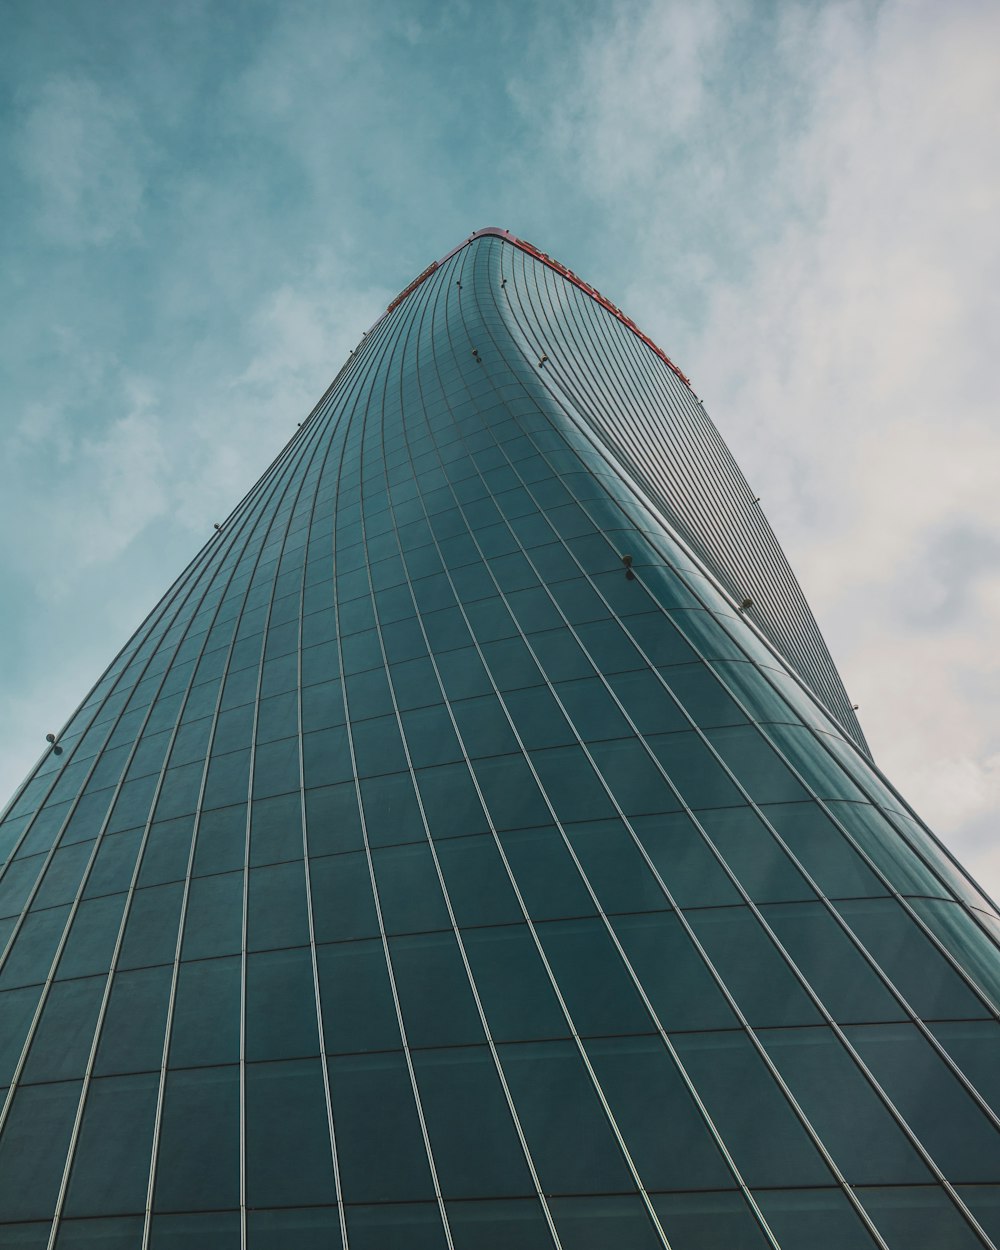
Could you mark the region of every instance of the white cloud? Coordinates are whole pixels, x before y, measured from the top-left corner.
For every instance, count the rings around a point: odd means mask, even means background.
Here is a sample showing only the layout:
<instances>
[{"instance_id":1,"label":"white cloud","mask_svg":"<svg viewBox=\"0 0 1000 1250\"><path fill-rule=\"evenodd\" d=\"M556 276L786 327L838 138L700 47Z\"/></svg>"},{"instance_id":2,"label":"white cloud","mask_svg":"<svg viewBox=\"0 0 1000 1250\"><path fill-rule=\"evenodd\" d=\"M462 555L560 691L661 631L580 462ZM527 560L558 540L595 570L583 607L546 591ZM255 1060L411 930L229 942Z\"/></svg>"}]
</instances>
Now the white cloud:
<instances>
[{"instance_id":1,"label":"white cloud","mask_svg":"<svg viewBox=\"0 0 1000 1250\"><path fill-rule=\"evenodd\" d=\"M106 244L117 236L137 237L139 212L146 187L146 167L150 152L133 108L91 80L81 76L55 75L42 82L23 102L24 114L14 147L18 164L40 199L39 225L55 240L66 245Z\"/></svg>"},{"instance_id":2,"label":"white cloud","mask_svg":"<svg viewBox=\"0 0 1000 1250\"><path fill-rule=\"evenodd\" d=\"M948 6L889 2L874 9L856 3L786 8L776 20L735 8L649 5L593 38L567 70L556 101L553 157L604 198L616 234L645 266L620 300L688 371L762 500L821 623L881 764L932 825L998 888L995 856L983 845L983 821L1000 822L998 686L1000 511L995 504L1000 447L997 318L1000 283L1000 169L996 160L1000 10L983 4ZM664 291L675 293L676 306L663 308ZM523 106L544 107L531 91Z\"/></svg>"}]
</instances>

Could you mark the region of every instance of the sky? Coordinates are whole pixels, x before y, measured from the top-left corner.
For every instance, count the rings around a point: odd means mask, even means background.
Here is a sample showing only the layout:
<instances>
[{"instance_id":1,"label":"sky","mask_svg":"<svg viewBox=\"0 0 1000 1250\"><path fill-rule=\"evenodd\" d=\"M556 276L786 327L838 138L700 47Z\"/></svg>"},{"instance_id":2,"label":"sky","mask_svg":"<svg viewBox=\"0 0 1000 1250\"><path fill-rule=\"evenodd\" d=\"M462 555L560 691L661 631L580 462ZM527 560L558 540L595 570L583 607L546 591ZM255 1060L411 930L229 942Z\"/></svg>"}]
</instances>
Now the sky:
<instances>
[{"instance_id":1,"label":"sky","mask_svg":"<svg viewBox=\"0 0 1000 1250\"><path fill-rule=\"evenodd\" d=\"M318 399L363 331L415 275L477 227L505 226L561 260L622 307L688 374L760 498L820 623L881 768L994 896L1000 893L1000 10L993 0L779 3L745 0L548 0L548 4L319 0L6 1L0 65L0 366L4 375L0 423L0 793L10 794L117 650Z\"/></svg>"}]
</instances>

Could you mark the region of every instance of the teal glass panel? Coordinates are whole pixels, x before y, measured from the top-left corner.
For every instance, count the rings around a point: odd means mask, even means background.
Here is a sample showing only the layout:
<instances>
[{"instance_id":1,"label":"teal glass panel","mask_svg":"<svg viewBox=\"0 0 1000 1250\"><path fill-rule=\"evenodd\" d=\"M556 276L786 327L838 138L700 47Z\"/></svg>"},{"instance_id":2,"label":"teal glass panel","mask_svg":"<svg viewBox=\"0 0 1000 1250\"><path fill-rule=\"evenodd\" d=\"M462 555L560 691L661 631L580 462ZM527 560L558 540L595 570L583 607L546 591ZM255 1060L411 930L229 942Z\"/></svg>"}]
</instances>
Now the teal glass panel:
<instances>
[{"instance_id":1,"label":"teal glass panel","mask_svg":"<svg viewBox=\"0 0 1000 1250\"><path fill-rule=\"evenodd\" d=\"M517 1246L519 1250L550 1250L553 1243L543 1211L537 1199L514 1198L510 1199L467 1201L449 1201L446 1206L449 1225L456 1250L508 1250L512 1246Z\"/></svg>"},{"instance_id":2,"label":"teal glass panel","mask_svg":"<svg viewBox=\"0 0 1000 1250\"><path fill-rule=\"evenodd\" d=\"M613 1192L627 1192L634 1186L577 1049L571 1042L552 1041L500 1046L499 1051L503 1070L520 1116L522 1128L544 1192L551 1193L589 1193L599 1188ZM568 1142L575 1143L571 1151L566 1148Z\"/></svg>"},{"instance_id":3,"label":"teal glass panel","mask_svg":"<svg viewBox=\"0 0 1000 1250\"><path fill-rule=\"evenodd\" d=\"M945 1245L951 1250L980 1250L982 1243L952 1203L942 1188L927 1186L914 1188L858 1189L858 1197L882 1236L889 1245L905 1246L909 1250L941 1250Z\"/></svg>"},{"instance_id":4,"label":"teal glass panel","mask_svg":"<svg viewBox=\"0 0 1000 1250\"><path fill-rule=\"evenodd\" d=\"M534 1188L492 1056L485 1047L457 1047L444 1050L420 1051L414 1055L414 1065L440 1188L445 1198L464 1198L529 1195ZM463 1110L456 1116L456 1105Z\"/></svg>"},{"instance_id":5,"label":"teal glass panel","mask_svg":"<svg viewBox=\"0 0 1000 1250\"><path fill-rule=\"evenodd\" d=\"M237 1206L239 1202L240 1123L239 1110L239 1069L235 1066L229 1066L168 1072L164 1094L154 1194L154 1209L159 1212L213 1210Z\"/></svg>"},{"instance_id":6,"label":"teal glass panel","mask_svg":"<svg viewBox=\"0 0 1000 1250\"><path fill-rule=\"evenodd\" d=\"M293 948L250 954L246 963L246 1028L245 1057L248 1062L301 1057L318 1054L317 1008L310 948Z\"/></svg>"},{"instance_id":7,"label":"teal glass panel","mask_svg":"<svg viewBox=\"0 0 1000 1250\"><path fill-rule=\"evenodd\" d=\"M288 1250L341 1250L342 1244L340 1217L337 1209L302 1208L298 1209L256 1210L247 1212L247 1250L270 1250L278 1246Z\"/></svg>"},{"instance_id":8,"label":"teal glass panel","mask_svg":"<svg viewBox=\"0 0 1000 1250\"><path fill-rule=\"evenodd\" d=\"M332 1103L334 1107L343 1198L346 1203L398 1202L433 1198L433 1187L408 1069L401 1053L333 1058L329 1062Z\"/></svg>"},{"instance_id":9,"label":"teal glass panel","mask_svg":"<svg viewBox=\"0 0 1000 1250\"><path fill-rule=\"evenodd\" d=\"M65 1211L68 1216L98 1215L111 1211L122 1213L142 1213L146 1204L159 1080L157 1072L95 1079L89 1087L66 1198Z\"/></svg>"},{"instance_id":10,"label":"teal glass panel","mask_svg":"<svg viewBox=\"0 0 1000 1250\"><path fill-rule=\"evenodd\" d=\"M21 1077L23 1083L34 1083L83 1077L87 1067L106 982L102 976L55 983L50 987Z\"/></svg>"},{"instance_id":11,"label":"teal glass panel","mask_svg":"<svg viewBox=\"0 0 1000 1250\"><path fill-rule=\"evenodd\" d=\"M334 1203L336 1199L329 1122L320 1060L297 1060L279 1063L247 1064L246 1073L246 1170L247 1200L249 1206L306 1205Z\"/></svg>"},{"instance_id":12,"label":"teal glass panel","mask_svg":"<svg viewBox=\"0 0 1000 1250\"><path fill-rule=\"evenodd\" d=\"M871 1250L874 1241L859 1215L842 1191L831 1189L758 1191L754 1196L768 1224L782 1245L807 1245L818 1250Z\"/></svg>"},{"instance_id":13,"label":"teal glass panel","mask_svg":"<svg viewBox=\"0 0 1000 1250\"><path fill-rule=\"evenodd\" d=\"M148 1071L159 1068L163 1052L166 1017L172 981L172 970L168 965L154 968L119 972L114 979L95 1062L95 1072L99 1075Z\"/></svg>"},{"instance_id":14,"label":"teal glass panel","mask_svg":"<svg viewBox=\"0 0 1000 1250\"><path fill-rule=\"evenodd\" d=\"M681 1061L745 1180L752 1186L822 1185L831 1183L830 1173L777 1085L745 1034L737 1032L675 1035L673 1039Z\"/></svg>"},{"instance_id":15,"label":"teal glass panel","mask_svg":"<svg viewBox=\"0 0 1000 1250\"><path fill-rule=\"evenodd\" d=\"M66 1152L78 1106L81 1088L79 1081L23 1087L17 1091L0 1139L0 1205L11 1221L50 1218L63 1173Z\"/></svg>"},{"instance_id":16,"label":"teal glass panel","mask_svg":"<svg viewBox=\"0 0 1000 1250\"><path fill-rule=\"evenodd\" d=\"M731 1187L733 1176L676 1064L659 1038L628 1038L588 1041L586 1048L612 1113L629 1146L630 1153L647 1190L698 1190Z\"/></svg>"},{"instance_id":17,"label":"teal glass panel","mask_svg":"<svg viewBox=\"0 0 1000 1250\"><path fill-rule=\"evenodd\" d=\"M653 1206L671 1246L677 1250L712 1250L724 1246L729 1250L762 1250L770 1244L742 1195L734 1192L657 1194L652 1196Z\"/></svg>"},{"instance_id":18,"label":"teal glass panel","mask_svg":"<svg viewBox=\"0 0 1000 1250\"><path fill-rule=\"evenodd\" d=\"M241 960L236 956L180 964L172 1017L169 1054L169 1065L176 1068L232 1063L239 1059L241 979Z\"/></svg>"},{"instance_id":19,"label":"teal glass panel","mask_svg":"<svg viewBox=\"0 0 1000 1250\"><path fill-rule=\"evenodd\" d=\"M569 1028L554 992L538 950L525 924L466 931L463 938L476 985L493 1038L497 1041L568 1036Z\"/></svg>"},{"instance_id":20,"label":"teal glass panel","mask_svg":"<svg viewBox=\"0 0 1000 1250\"><path fill-rule=\"evenodd\" d=\"M663 1245L642 1203L635 1197L599 1196L601 1197L554 1198L551 1207L557 1229L563 1242L581 1250L601 1250L610 1245L633 1247L637 1250L654 1250Z\"/></svg>"}]
</instances>

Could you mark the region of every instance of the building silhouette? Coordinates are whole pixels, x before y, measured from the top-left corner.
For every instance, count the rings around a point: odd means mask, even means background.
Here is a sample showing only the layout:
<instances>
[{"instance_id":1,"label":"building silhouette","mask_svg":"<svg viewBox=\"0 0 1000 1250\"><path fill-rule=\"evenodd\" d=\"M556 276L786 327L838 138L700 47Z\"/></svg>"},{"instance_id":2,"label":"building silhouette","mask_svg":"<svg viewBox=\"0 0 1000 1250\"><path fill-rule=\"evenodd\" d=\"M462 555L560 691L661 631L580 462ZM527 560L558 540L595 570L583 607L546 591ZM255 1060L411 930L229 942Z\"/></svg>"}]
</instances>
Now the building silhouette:
<instances>
[{"instance_id":1,"label":"building silhouette","mask_svg":"<svg viewBox=\"0 0 1000 1250\"><path fill-rule=\"evenodd\" d=\"M0 821L0 1247L183 1250L715 1250L721 1248L971 1250L1000 1240L999 915L876 768L814 619L753 494L681 372L624 314L558 263L502 230L479 231L409 286L365 336L313 413L167 592L52 743Z\"/></svg>"}]
</instances>

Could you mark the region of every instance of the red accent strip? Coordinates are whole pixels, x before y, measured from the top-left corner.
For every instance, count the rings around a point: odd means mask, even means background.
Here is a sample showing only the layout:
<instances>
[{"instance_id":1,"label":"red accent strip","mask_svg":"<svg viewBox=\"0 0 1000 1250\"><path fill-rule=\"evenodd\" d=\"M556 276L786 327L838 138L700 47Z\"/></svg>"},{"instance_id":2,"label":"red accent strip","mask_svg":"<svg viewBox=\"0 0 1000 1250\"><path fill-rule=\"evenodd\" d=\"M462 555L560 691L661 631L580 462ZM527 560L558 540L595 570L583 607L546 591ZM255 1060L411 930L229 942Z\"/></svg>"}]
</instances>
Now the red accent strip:
<instances>
[{"instance_id":1,"label":"red accent strip","mask_svg":"<svg viewBox=\"0 0 1000 1250\"><path fill-rule=\"evenodd\" d=\"M487 227L474 233L438 261L431 264L388 305L385 316L394 310L438 268L463 248L477 238L484 236L500 237L536 259L565 278L612 314L654 352L683 383L691 388L690 380L672 361L661 348L644 333L614 304L570 270L526 241L515 236L509 231L494 227Z\"/></svg>"},{"instance_id":2,"label":"red accent strip","mask_svg":"<svg viewBox=\"0 0 1000 1250\"><path fill-rule=\"evenodd\" d=\"M412 282L387 306L386 313L390 313L400 304L430 276L439 266L439 262L433 262Z\"/></svg>"}]
</instances>

